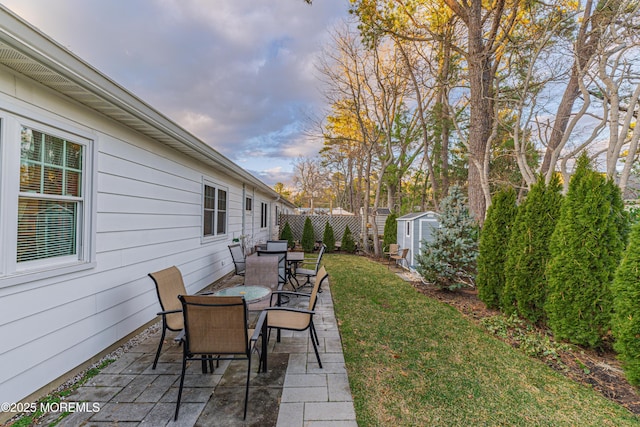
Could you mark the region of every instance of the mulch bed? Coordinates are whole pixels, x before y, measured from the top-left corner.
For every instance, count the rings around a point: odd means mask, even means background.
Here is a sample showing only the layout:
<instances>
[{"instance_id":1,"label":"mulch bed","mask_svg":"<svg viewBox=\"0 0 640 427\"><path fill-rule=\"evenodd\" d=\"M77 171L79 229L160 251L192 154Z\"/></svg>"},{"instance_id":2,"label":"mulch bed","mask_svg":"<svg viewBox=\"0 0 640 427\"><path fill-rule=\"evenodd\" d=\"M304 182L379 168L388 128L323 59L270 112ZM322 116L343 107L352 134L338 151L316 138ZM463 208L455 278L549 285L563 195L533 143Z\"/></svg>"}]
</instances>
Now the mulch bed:
<instances>
[{"instance_id":1,"label":"mulch bed","mask_svg":"<svg viewBox=\"0 0 640 427\"><path fill-rule=\"evenodd\" d=\"M635 414L640 414L640 394L637 388L629 384L625 378L619 362L612 350L598 351L586 349L580 349L575 351L563 351L559 353L561 363L546 361L548 365L567 377L577 382L593 388L605 397L620 404ZM412 281L413 286L425 295L450 305L455 308L467 318L477 324L484 318L500 314L499 311L487 309L485 305L478 297L477 290L472 289L453 291L442 290L434 286ZM509 342L512 346L516 347L516 342Z\"/></svg>"}]
</instances>

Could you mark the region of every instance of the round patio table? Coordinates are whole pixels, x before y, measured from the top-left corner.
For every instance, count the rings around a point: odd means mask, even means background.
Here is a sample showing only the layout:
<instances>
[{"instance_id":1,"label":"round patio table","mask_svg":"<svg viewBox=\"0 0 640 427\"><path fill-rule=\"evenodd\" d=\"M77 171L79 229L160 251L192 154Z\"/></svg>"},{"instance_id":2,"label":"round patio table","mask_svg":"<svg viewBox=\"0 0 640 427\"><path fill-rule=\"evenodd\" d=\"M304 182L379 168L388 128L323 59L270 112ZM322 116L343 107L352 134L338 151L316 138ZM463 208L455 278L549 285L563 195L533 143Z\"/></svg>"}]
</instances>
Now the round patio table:
<instances>
[{"instance_id":1,"label":"round patio table","mask_svg":"<svg viewBox=\"0 0 640 427\"><path fill-rule=\"evenodd\" d=\"M263 299L269 296L271 292L270 288L264 286L254 285L246 286L240 285L238 286L222 289L214 293L215 295L220 296L243 296L247 303L255 302Z\"/></svg>"}]
</instances>

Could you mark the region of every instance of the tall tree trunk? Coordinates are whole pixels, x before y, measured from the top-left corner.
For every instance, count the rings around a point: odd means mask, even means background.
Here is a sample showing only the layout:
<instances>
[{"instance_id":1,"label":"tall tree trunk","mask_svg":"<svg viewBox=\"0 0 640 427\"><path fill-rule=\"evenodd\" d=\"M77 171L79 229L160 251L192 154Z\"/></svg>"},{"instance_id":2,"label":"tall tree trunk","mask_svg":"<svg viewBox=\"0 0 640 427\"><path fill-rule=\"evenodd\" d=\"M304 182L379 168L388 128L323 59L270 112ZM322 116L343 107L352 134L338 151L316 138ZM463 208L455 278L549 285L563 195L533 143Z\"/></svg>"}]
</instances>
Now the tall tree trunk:
<instances>
[{"instance_id":1,"label":"tall tree trunk","mask_svg":"<svg viewBox=\"0 0 640 427\"><path fill-rule=\"evenodd\" d=\"M439 119L441 128L441 168L440 172L441 188L440 187L442 198L448 194L449 186L449 146L451 119L448 106L449 100L449 86L447 81L451 71L450 63L451 53L451 36L448 31L443 41L442 52L442 65L440 69L439 82L439 86L437 103L441 106ZM439 196L434 194L434 203L437 207L439 203Z\"/></svg>"},{"instance_id":2,"label":"tall tree trunk","mask_svg":"<svg viewBox=\"0 0 640 427\"><path fill-rule=\"evenodd\" d=\"M468 24L468 44L469 48L468 57L470 96L470 122L468 148L469 161L468 178L468 191L469 207L476 220L482 225L487 207L485 191L487 179L484 166L488 142L492 127L493 109L491 99L493 80L491 73L491 59L486 55L483 43L483 31L481 23L481 4L480 0L474 0L470 9L470 18Z\"/></svg>"}]
</instances>

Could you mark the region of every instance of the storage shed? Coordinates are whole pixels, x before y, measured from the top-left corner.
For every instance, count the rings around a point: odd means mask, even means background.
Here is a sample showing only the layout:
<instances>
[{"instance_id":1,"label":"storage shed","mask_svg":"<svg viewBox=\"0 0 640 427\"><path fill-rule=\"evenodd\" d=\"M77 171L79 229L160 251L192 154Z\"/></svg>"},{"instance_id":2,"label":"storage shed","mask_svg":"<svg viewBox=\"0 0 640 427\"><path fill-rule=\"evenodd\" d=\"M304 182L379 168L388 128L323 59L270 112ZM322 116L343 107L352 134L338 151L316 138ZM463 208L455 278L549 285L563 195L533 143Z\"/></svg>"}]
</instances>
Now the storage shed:
<instances>
[{"instance_id":1,"label":"storage shed","mask_svg":"<svg viewBox=\"0 0 640 427\"><path fill-rule=\"evenodd\" d=\"M409 248L409 252L407 256L407 260L411 269L415 268L417 256L420 252L421 245L424 240L428 241L432 241L434 237L434 230L439 227L439 214L431 211L406 214L406 215L397 218L397 242L400 248Z\"/></svg>"}]
</instances>

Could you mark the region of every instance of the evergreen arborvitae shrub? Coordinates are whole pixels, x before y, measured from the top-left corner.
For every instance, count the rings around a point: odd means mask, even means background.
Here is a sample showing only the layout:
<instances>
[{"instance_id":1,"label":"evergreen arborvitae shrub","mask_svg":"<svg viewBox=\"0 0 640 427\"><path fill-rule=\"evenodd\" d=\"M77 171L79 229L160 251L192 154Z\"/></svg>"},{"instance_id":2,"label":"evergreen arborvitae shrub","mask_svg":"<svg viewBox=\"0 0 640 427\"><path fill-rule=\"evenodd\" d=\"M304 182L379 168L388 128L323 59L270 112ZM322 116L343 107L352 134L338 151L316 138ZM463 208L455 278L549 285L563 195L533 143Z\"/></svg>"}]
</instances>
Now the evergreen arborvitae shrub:
<instances>
[{"instance_id":1,"label":"evergreen arborvitae shrub","mask_svg":"<svg viewBox=\"0 0 640 427\"><path fill-rule=\"evenodd\" d=\"M458 186L452 186L449 195L442 200L440 207L440 227L434 230L434 238L431 242L423 241L420 253L416 258L417 264L416 269L425 281L446 289L453 290L463 287L475 287L474 279L476 274L476 260L478 252L478 228L467 207L466 200Z\"/></svg>"},{"instance_id":2,"label":"evergreen arborvitae shrub","mask_svg":"<svg viewBox=\"0 0 640 427\"><path fill-rule=\"evenodd\" d=\"M478 297L490 308L499 308L501 296L505 281L505 266L510 235L517 211L516 198L516 193L513 187L499 192L494 197L492 203L487 212L487 216L483 227L481 231L478 249L476 285L478 289Z\"/></svg>"},{"instance_id":3,"label":"evergreen arborvitae shrub","mask_svg":"<svg viewBox=\"0 0 640 427\"><path fill-rule=\"evenodd\" d=\"M633 227L624 256L616 272L612 287L614 309L611 324L612 332L615 339L614 348L620 358L626 376L629 382L636 386L640 386L640 340L638 336L640 329L640 223L636 223Z\"/></svg>"},{"instance_id":4,"label":"evergreen arborvitae shrub","mask_svg":"<svg viewBox=\"0 0 640 427\"><path fill-rule=\"evenodd\" d=\"M355 241L354 240L351 232L348 226L346 226L341 242L341 250L342 250L348 253L355 253L356 249Z\"/></svg>"},{"instance_id":5,"label":"evergreen arborvitae shrub","mask_svg":"<svg viewBox=\"0 0 640 427\"><path fill-rule=\"evenodd\" d=\"M329 252L333 252L335 249L335 240L334 231L332 227L329 222L328 220L325 225L325 227L323 235L323 242L326 246L326 251Z\"/></svg>"},{"instance_id":6,"label":"evergreen arborvitae shrub","mask_svg":"<svg viewBox=\"0 0 640 427\"><path fill-rule=\"evenodd\" d=\"M387 251L391 244L396 243L397 239L397 216L395 213L391 213L386 219L385 222L383 236L383 247L384 251Z\"/></svg>"},{"instance_id":7,"label":"evergreen arborvitae shrub","mask_svg":"<svg viewBox=\"0 0 640 427\"><path fill-rule=\"evenodd\" d=\"M292 230L291 231L290 223L286 222L281 233L280 238L282 240L287 240L288 242L288 248L293 249L295 245L295 242Z\"/></svg>"},{"instance_id":8,"label":"evergreen arborvitae shrub","mask_svg":"<svg viewBox=\"0 0 640 427\"><path fill-rule=\"evenodd\" d=\"M505 284L500 304L503 311L509 315L516 313L531 321L544 323L545 314L544 309L547 293L546 267L550 258L549 243L559 217L562 204L561 185L557 176L553 177L550 183L546 186L544 177L540 176L519 208L514 223L507 249L507 258L505 264Z\"/></svg>"},{"instance_id":9,"label":"evergreen arborvitae shrub","mask_svg":"<svg viewBox=\"0 0 640 427\"><path fill-rule=\"evenodd\" d=\"M591 169L588 158L583 154L578 160L576 171L569 184L569 189L562 207L560 218L551 239L550 250L551 256L547 271L549 292L545 308L548 318L548 324L557 339L564 339L576 344L593 348L600 346L603 338L609 330L613 306L611 284L623 250L624 222L619 217L614 199L620 196L607 181L603 175Z\"/></svg>"},{"instance_id":10,"label":"evergreen arborvitae shrub","mask_svg":"<svg viewBox=\"0 0 640 427\"><path fill-rule=\"evenodd\" d=\"M303 233L301 243L302 248L306 252L313 252L315 245L315 238L313 226L311 221L309 217L307 217L304 222Z\"/></svg>"}]
</instances>

